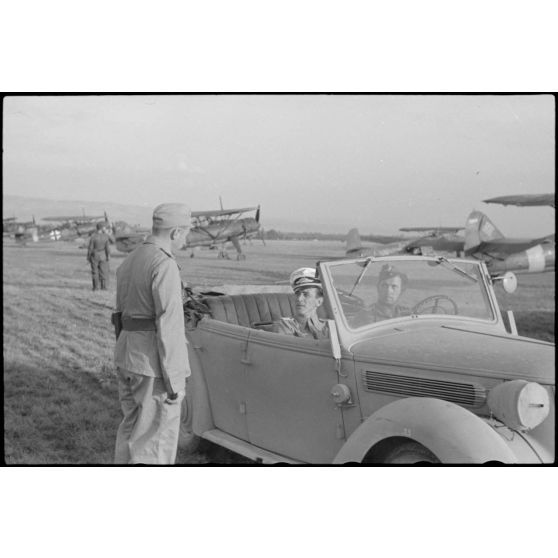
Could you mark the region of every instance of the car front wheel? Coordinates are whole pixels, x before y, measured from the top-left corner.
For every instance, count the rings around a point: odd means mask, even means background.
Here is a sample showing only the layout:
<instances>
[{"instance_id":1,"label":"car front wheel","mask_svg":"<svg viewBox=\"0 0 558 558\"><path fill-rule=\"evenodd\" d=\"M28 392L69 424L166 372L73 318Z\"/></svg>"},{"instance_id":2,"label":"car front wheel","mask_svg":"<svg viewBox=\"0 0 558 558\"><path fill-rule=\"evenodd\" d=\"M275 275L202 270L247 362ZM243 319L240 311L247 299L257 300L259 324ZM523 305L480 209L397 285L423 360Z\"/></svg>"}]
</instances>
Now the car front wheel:
<instances>
[{"instance_id":1,"label":"car front wheel","mask_svg":"<svg viewBox=\"0 0 558 558\"><path fill-rule=\"evenodd\" d=\"M391 450L384 457L383 463L388 464L412 464L429 463L433 464L440 463L440 461L432 452L422 445L416 442L407 442L397 446Z\"/></svg>"}]
</instances>

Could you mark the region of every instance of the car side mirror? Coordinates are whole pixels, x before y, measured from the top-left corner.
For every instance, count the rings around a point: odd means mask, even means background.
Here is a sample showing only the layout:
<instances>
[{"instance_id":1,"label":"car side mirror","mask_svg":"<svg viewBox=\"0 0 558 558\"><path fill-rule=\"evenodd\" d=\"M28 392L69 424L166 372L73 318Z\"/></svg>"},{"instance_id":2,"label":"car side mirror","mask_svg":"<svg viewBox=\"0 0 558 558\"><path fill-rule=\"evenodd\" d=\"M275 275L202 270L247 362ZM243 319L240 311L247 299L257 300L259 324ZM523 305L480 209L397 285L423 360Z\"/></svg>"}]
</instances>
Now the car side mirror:
<instances>
[{"instance_id":1,"label":"car side mirror","mask_svg":"<svg viewBox=\"0 0 558 558\"><path fill-rule=\"evenodd\" d=\"M492 278L493 282L501 281L504 289L509 295L515 292L517 288L517 279L516 275L512 272L507 272L501 276L496 276Z\"/></svg>"}]
</instances>

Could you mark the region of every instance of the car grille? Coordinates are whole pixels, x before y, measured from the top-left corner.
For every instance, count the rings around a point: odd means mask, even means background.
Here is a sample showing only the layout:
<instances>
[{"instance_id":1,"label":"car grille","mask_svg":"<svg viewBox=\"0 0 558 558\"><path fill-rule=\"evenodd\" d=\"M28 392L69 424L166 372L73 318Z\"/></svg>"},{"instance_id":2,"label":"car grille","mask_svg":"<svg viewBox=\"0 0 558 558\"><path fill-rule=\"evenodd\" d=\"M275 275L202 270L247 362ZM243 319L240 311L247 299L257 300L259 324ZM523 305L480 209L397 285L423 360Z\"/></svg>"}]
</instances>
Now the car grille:
<instances>
[{"instance_id":1,"label":"car grille","mask_svg":"<svg viewBox=\"0 0 558 558\"><path fill-rule=\"evenodd\" d=\"M486 391L481 385L429 379L420 377L397 375L390 373L386 373L364 370L362 374L364 387L367 391L385 393L410 397L432 397L464 405L476 407L483 405L486 400Z\"/></svg>"}]
</instances>

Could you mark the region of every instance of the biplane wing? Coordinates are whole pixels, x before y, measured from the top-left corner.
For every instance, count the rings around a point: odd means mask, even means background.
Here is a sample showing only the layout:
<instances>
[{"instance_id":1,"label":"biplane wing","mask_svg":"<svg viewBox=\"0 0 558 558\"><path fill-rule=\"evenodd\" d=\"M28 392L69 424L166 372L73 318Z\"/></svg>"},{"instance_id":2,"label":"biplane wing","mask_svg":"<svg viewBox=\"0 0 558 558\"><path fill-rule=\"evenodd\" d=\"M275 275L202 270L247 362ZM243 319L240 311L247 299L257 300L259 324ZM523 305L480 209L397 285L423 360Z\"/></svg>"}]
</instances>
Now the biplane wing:
<instances>
[{"instance_id":1,"label":"biplane wing","mask_svg":"<svg viewBox=\"0 0 558 558\"><path fill-rule=\"evenodd\" d=\"M229 216L237 214L240 214L251 211L256 211L259 209L259 205L255 207L251 207L232 209L208 210L209 211L192 211L191 216L193 219L218 217Z\"/></svg>"},{"instance_id":2,"label":"biplane wing","mask_svg":"<svg viewBox=\"0 0 558 558\"><path fill-rule=\"evenodd\" d=\"M106 214L99 216L83 216L85 215L77 216L50 216L42 218L43 221L51 222L68 223L86 224L91 223L95 223L99 221L106 220Z\"/></svg>"},{"instance_id":3,"label":"biplane wing","mask_svg":"<svg viewBox=\"0 0 558 558\"><path fill-rule=\"evenodd\" d=\"M403 227L399 229L399 231L406 232L414 232L437 233L441 234L450 233L456 233L465 228L463 227L456 227L438 226L433 227Z\"/></svg>"},{"instance_id":4,"label":"biplane wing","mask_svg":"<svg viewBox=\"0 0 558 558\"><path fill-rule=\"evenodd\" d=\"M512 205L522 207L549 206L555 208L555 193L550 193L546 194L528 194L508 195L482 200L486 203L490 203L504 205Z\"/></svg>"}]
</instances>

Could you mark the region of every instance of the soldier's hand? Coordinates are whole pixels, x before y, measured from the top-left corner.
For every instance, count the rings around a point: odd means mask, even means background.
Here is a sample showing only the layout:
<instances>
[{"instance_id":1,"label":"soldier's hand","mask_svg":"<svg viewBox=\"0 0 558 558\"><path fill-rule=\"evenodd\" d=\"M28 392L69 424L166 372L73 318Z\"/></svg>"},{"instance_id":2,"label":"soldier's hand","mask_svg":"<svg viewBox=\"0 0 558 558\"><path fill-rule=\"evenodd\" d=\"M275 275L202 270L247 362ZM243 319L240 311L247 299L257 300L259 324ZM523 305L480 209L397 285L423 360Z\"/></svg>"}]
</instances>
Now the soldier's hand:
<instances>
[{"instance_id":1,"label":"soldier's hand","mask_svg":"<svg viewBox=\"0 0 558 558\"><path fill-rule=\"evenodd\" d=\"M179 390L181 391L177 392L168 393L164 403L166 403L171 405L179 403L182 399L181 395L182 396L186 395L184 390Z\"/></svg>"}]
</instances>

